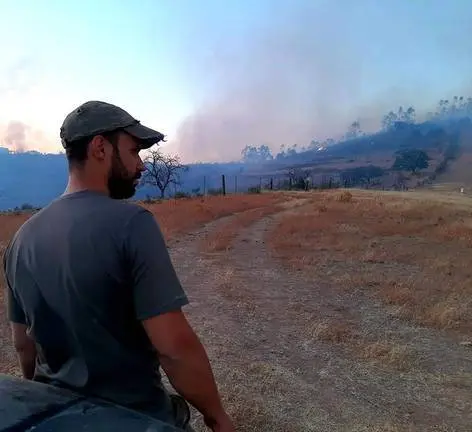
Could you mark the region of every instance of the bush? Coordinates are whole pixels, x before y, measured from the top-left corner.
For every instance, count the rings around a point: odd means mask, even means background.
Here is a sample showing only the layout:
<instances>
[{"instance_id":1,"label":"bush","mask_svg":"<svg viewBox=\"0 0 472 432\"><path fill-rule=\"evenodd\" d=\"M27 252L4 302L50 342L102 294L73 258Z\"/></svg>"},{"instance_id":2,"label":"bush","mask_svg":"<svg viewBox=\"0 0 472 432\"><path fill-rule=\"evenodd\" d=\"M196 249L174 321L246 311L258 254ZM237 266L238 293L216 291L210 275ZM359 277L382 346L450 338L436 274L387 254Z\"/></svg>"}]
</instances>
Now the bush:
<instances>
[{"instance_id":1,"label":"bush","mask_svg":"<svg viewBox=\"0 0 472 432\"><path fill-rule=\"evenodd\" d=\"M337 200L341 202L347 203L352 201L353 195L348 191L344 191L344 192L339 195L338 194Z\"/></svg>"}]
</instances>

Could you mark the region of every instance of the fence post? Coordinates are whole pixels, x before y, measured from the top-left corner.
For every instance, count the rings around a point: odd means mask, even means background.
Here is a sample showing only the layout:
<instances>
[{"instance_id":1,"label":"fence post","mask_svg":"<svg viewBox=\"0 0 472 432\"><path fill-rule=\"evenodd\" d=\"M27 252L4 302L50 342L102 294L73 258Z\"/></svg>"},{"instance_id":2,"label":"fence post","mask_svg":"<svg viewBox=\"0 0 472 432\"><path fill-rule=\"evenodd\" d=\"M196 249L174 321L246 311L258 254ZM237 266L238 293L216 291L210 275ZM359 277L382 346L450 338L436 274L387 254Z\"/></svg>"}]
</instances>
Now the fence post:
<instances>
[{"instance_id":1,"label":"fence post","mask_svg":"<svg viewBox=\"0 0 472 432\"><path fill-rule=\"evenodd\" d=\"M273 188L273 179L271 176L270 183L270 189L272 192Z\"/></svg>"},{"instance_id":2,"label":"fence post","mask_svg":"<svg viewBox=\"0 0 472 432\"><path fill-rule=\"evenodd\" d=\"M206 193L206 176L204 176L203 179L203 194L205 197Z\"/></svg>"},{"instance_id":3,"label":"fence post","mask_svg":"<svg viewBox=\"0 0 472 432\"><path fill-rule=\"evenodd\" d=\"M223 195L226 195L226 187L225 176L226 175L222 174L222 191Z\"/></svg>"}]
</instances>

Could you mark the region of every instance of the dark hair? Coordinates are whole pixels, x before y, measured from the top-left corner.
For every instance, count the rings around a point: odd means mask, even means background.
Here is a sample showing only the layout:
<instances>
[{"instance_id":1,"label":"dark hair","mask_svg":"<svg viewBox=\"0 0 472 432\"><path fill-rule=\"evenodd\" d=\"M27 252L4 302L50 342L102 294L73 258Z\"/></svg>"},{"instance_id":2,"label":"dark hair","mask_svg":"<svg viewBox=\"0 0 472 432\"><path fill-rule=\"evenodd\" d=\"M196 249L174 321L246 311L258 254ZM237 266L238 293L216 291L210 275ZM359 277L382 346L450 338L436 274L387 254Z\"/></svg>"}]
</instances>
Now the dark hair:
<instances>
[{"instance_id":1,"label":"dark hair","mask_svg":"<svg viewBox=\"0 0 472 432\"><path fill-rule=\"evenodd\" d=\"M65 150L66 156L70 167L83 167L87 159L87 156L89 145L94 136L90 136L71 142L67 143ZM115 130L115 131L99 134L110 142L115 149L118 142L118 138L120 130Z\"/></svg>"}]
</instances>

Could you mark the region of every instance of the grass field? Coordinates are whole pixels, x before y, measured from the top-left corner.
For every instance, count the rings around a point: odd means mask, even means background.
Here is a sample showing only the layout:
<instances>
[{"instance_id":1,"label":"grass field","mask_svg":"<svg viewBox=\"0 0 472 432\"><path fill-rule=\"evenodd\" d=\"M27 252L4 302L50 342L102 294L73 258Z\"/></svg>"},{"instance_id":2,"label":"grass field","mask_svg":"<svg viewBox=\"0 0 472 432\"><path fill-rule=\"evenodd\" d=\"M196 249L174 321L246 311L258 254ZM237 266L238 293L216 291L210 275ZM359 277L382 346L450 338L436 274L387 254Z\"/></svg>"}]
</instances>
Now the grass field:
<instances>
[{"instance_id":1,"label":"grass field","mask_svg":"<svg viewBox=\"0 0 472 432\"><path fill-rule=\"evenodd\" d=\"M456 193L420 192L397 193L339 190L325 192L261 194L179 200L147 205L157 217L165 234L173 260L191 301L187 309L189 319L207 347L226 406L242 431L469 431L472 419L472 271L469 264L472 247L472 199ZM1 372L19 373L10 345L7 325L3 317L0 328ZM0 216L0 246L4 246L26 216ZM199 416L195 413L195 428L204 431Z\"/></svg>"}]
</instances>

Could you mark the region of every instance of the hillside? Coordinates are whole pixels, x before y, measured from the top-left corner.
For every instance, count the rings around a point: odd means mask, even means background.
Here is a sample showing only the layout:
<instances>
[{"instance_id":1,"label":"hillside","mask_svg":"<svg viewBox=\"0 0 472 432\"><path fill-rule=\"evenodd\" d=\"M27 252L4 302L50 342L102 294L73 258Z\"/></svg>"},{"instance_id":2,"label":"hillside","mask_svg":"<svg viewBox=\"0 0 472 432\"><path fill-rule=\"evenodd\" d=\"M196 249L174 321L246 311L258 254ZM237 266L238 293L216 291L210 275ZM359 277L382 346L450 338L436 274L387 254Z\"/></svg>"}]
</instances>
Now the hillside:
<instances>
[{"instance_id":1,"label":"hillside","mask_svg":"<svg viewBox=\"0 0 472 432\"><path fill-rule=\"evenodd\" d=\"M462 165L450 165L454 161L458 161L472 150L472 123L468 117L452 117L445 120L430 121L418 124L403 122L395 122L389 129L370 135L364 135L337 143L324 148L300 152L286 157L277 157L272 161L266 162L259 167L260 175L269 175L283 179L292 176L295 182L301 178L307 177L311 179L313 185L334 184L347 187L358 186L372 188L391 189L407 187L417 187L437 182L441 176ZM407 169L398 169L393 167L399 153L414 151L420 150L425 153L429 159L427 166L413 172Z\"/></svg>"}]
</instances>

